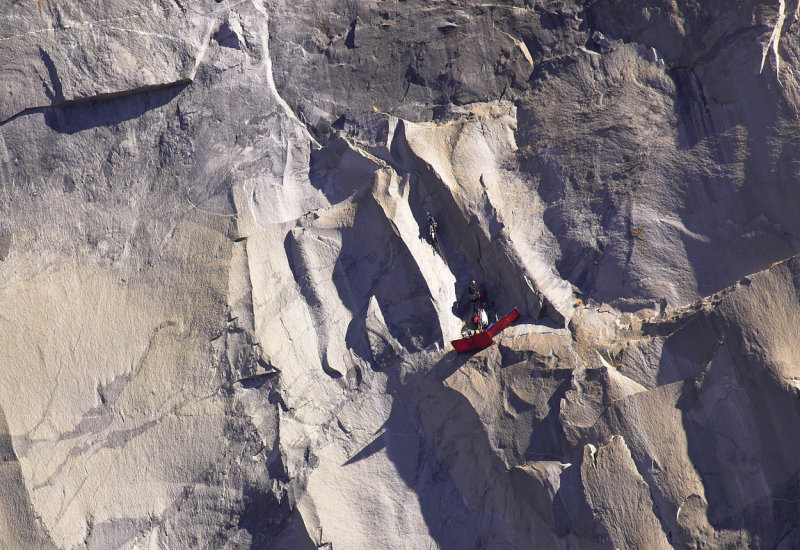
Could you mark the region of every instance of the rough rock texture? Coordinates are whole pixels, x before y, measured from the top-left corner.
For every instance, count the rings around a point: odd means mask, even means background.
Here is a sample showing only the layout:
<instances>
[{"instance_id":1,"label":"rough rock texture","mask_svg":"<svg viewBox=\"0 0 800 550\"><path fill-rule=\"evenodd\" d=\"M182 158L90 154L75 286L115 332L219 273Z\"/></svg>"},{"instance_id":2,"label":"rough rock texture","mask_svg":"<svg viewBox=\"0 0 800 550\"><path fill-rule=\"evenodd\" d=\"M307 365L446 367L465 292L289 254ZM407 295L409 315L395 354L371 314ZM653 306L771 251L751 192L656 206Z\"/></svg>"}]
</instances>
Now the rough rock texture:
<instances>
[{"instance_id":1,"label":"rough rock texture","mask_svg":"<svg viewBox=\"0 0 800 550\"><path fill-rule=\"evenodd\" d=\"M793 548L800 545L800 372L795 330L800 323L799 131L799 1L549 0L490 3L428 1L144 0L73 3L7 1L0 17L0 488L0 540L2 548L572 548ZM471 307L465 293L471 279L479 280L495 313L518 306L523 317L482 352L457 356L450 345ZM439 220L439 247L427 242L426 211Z\"/></svg>"}]
</instances>

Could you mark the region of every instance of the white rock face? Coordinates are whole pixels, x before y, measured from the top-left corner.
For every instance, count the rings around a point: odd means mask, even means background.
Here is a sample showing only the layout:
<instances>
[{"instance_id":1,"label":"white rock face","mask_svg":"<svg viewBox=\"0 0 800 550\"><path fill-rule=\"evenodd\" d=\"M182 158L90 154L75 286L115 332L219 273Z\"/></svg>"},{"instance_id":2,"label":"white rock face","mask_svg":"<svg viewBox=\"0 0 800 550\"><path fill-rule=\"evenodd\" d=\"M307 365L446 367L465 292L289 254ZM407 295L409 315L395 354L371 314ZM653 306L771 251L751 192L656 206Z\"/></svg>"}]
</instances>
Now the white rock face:
<instances>
[{"instance_id":1,"label":"white rock face","mask_svg":"<svg viewBox=\"0 0 800 550\"><path fill-rule=\"evenodd\" d=\"M9 2L0 18L0 373L0 548L310 548L792 548L800 545L797 468L800 373L795 330L800 323L797 162L797 2L554 1L489 4L212 1L61 3ZM471 312L469 281L479 281L491 316L518 307L522 317L483 351L458 356L450 344ZM436 246L429 241L427 212L439 222Z\"/></svg>"}]
</instances>

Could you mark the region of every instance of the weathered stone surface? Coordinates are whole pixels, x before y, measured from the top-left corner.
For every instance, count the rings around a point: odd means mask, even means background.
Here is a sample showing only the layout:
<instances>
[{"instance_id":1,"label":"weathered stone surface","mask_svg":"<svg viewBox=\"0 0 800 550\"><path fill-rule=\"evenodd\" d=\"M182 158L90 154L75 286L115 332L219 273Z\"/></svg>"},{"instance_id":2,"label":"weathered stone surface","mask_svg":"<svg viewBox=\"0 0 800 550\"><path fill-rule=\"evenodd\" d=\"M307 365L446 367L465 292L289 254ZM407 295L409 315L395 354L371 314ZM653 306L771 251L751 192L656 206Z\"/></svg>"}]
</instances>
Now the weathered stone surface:
<instances>
[{"instance_id":1,"label":"weathered stone surface","mask_svg":"<svg viewBox=\"0 0 800 550\"><path fill-rule=\"evenodd\" d=\"M142 1L69 4L10 2L0 17L0 433L0 545L4 548L718 548L790 548L798 545L799 359L794 328L800 325L797 161L798 65L797 2L555 1L490 4L431 2ZM492 316L518 306L522 318L481 352L458 356L449 344L471 311L467 286L478 279ZM427 211L439 221L437 246L428 242Z\"/></svg>"},{"instance_id":2,"label":"weathered stone surface","mask_svg":"<svg viewBox=\"0 0 800 550\"><path fill-rule=\"evenodd\" d=\"M648 486L638 473L622 436L614 435L608 443L598 448L591 444L585 447L581 472L588 504L609 535L597 537L598 542L611 542L616 547L657 548L669 548L669 543L660 525L652 510L652 502L648 493ZM618 504L626 502L624 507Z\"/></svg>"},{"instance_id":3,"label":"weathered stone surface","mask_svg":"<svg viewBox=\"0 0 800 550\"><path fill-rule=\"evenodd\" d=\"M4 16L0 53L2 65L9 68L4 72L0 118L4 121L27 110L42 110L46 107L86 101L95 98L131 95L148 90L188 83L193 79L199 63L205 53L214 18L209 16L217 7L210 1L194 2L190 9L182 9L179 3L124 2L116 1L99 4L59 4L43 1L39 13L35 2L20 2L10 5Z\"/></svg>"}]
</instances>

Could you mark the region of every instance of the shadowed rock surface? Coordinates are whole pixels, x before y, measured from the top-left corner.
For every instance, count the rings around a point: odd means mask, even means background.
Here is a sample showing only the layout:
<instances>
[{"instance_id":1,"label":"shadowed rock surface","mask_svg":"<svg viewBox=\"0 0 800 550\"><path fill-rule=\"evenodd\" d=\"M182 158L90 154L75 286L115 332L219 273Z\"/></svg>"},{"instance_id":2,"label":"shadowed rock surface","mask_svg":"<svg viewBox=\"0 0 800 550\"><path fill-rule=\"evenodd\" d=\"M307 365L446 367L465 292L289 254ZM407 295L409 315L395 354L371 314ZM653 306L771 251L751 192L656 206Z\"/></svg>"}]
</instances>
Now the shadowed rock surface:
<instances>
[{"instance_id":1,"label":"shadowed rock surface","mask_svg":"<svg viewBox=\"0 0 800 550\"><path fill-rule=\"evenodd\" d=\"M337 548L793 548L799 546L800 360L796 335L800 320L798 142L799 1L546 0L493 3L422 1L319 2L196 0L71 3L7 1L0 17L0 391L0 544L4 548ZM484 288L492 315L517 307L523 316L486 350L458 356L450 344L471 312L467 289L473 278ZM437 247L428 242L427 211L439 221Z\"/></svg>"}]
</instances>

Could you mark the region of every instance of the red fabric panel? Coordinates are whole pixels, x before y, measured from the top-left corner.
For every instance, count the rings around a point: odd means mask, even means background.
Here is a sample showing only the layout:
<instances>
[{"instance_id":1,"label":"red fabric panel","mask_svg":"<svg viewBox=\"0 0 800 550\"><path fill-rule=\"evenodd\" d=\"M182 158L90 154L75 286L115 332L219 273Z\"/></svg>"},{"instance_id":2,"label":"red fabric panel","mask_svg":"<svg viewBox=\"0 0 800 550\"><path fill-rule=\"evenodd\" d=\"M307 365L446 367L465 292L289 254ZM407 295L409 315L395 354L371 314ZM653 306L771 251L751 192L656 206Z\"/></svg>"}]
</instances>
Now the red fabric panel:
<instances>
[{"instance_id":1,"label":"red fabric panel","mask_svg":"<svg viewBox=\"0 0 800 550\"><path fill-rule=\"evenodd\" d=\"M486 332L487 332L493 337L511 324L515 320L521 315L517 309L518 308L514 308L497 322L489 327Z\"/></svg>"},{"instance_id":2,"label":"red fabric panel","mask_svg":"<svg viewBox=\"0 0 800 550\"><path fill-rule=\"evenodd\" d=\"M454 348L458 353L462 353L487 347L493 343L492 336L487 331L483 331L466 338L451 341Z\"/></svg>"}]
</instances>

